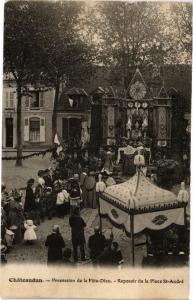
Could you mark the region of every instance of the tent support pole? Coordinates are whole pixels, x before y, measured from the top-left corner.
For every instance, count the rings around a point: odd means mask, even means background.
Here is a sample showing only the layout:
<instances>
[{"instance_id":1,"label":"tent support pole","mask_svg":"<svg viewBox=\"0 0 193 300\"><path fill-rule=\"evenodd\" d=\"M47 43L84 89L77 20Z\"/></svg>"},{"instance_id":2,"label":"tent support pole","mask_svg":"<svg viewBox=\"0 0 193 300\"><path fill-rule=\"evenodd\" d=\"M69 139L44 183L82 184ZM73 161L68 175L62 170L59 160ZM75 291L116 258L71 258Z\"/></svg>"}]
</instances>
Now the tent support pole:
<instances>
[{"instance_id":1,"label":"tent support pole","mask_svg":"<svg viewBox=\"0 0 193 300\"><path fill-rule=\"evenodd\" d=\"M148 255L148 233L146 231L146 255Z\"/></svg>"},{"instance_id":2,"label":"tent support pole","mask_svg":"<svg viewBox=\"0 0 193 300\"><path fill-rule=\"evenodd\" d=\"M186 204L184 207L184 225L186 228Z\"/></svg>"},{"instance_id":3,"label":"tent support pole","mask_svg":"<svg viewBox=\"0 0 193 300\"><path fill-rule=\"evenodd\" d=\"M98 208L99 220L99 225L101 235L102 233L102 218L100 212L100 207L99 196L99 192L98 194L98 198L97 196L98 200L97 203L98 201L97 205L98 203Z\"/></svg>"},{"instance_id":4,"label":"tent support pole","mask_svg":"<svg viewBox=\"0 0 193 300\"><path fill-rule=\"evenodd\" d=\"M131 234L132 250L132 265L135 266L135 252L134 237L134 216L132 213L130 216L130 226Z\"/></svg>"}]
</instances>

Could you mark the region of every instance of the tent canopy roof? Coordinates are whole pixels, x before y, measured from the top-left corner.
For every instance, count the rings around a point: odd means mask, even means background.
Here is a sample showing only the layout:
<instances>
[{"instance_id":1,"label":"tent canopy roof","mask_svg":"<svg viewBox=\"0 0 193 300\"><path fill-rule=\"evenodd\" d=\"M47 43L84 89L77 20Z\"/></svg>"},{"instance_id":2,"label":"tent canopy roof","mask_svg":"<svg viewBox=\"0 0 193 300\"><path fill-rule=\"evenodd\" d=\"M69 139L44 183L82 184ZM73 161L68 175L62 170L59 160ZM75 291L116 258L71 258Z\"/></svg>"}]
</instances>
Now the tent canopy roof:
<instances>
[{"instance_id":1,"label":"tent canopy roof","mask_svg":"<svg viewBox=\"0 0 193 300\"><path fill-rule=\"evenodd\" d=\"M162 189L153 184L149 179L145 177L142 171L138 171L136 174L127 181L123 183L107 187L101 198L109 199L121 206L125 208L133 208L137 209L142 208L164 207L164 205L173 204L178 203L177 198L175 194L167 190Z\"/></svg>"}]
</instances>

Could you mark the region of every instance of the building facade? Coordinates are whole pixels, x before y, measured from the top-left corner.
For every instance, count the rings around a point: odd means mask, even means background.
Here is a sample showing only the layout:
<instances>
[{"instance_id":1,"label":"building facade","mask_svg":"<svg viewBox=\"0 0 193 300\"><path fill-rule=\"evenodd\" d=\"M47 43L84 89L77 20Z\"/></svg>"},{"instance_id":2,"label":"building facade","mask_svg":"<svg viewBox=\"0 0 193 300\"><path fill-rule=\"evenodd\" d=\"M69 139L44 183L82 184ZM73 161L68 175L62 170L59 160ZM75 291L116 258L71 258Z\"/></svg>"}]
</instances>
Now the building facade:
<instances>
[{"instance_id":1,"label":"building facade","mask_svg":"<svg viewBox=\"0 0 193 300\"><path fill-rule=\"evenodd\" d=\"M22 139L23 149L30 150L41 148L46 148L52 145L52 117L53 109L54 93L55 95L54 89L47 88L42 86L34 87L28 84L27 91L22 97L21 127L22 133ZM3 140L3 144L2 142L3 149L13 149L17 147L17 102L16 85L14 80L4 78L3 99L3 114L2 118L3 126L3 130L2 134Z\"/></svg>"},{"instance_id":2,"label":"building facade","mask_svg":"<svg viewBox=\"0 0 193 300\"><path fill-rule=\"evenodd\" d=\"M80 141L84 144L89 142L90 136L90 127L91 107L90 98L87 94L84 89L77 88L73 88L69 90L61 93L60 98L58 104L56 108L57 120L57 131L60 137L65 141L73 140Z\"/></svg>"},{"instance_id":3,"label":"building facade","mask_svg":"<svg viewBox=\"0 0 193 300\"><path fill-rule=\"evenodd\" d=\"M16 114L17 109L17 105L16 88L14 80L7 80L5 76L4 81L3 91L2 112L3 112L2 117L2 147L5 148L15 148L17 145L17 134L16 130L17 126L17 112Z\"/></svg>"}]
</instances>

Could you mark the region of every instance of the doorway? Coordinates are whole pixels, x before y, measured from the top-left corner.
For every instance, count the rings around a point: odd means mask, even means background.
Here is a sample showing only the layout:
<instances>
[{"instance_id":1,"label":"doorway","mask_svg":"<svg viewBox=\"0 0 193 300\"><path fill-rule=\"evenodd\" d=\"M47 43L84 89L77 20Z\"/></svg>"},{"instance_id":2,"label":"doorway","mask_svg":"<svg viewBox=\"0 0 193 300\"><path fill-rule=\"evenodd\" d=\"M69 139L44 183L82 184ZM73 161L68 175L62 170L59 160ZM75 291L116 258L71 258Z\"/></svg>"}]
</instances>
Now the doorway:
<instances>
[{"instance_id":1,"label":"doorway","mask_svg":"<svg viewBox=\"0 0 193 300\"><path fill-rule=\"evenodd\" d=\"M13 118L6 118L6 147L13 147Z\"/></svg>"}]
</instances>

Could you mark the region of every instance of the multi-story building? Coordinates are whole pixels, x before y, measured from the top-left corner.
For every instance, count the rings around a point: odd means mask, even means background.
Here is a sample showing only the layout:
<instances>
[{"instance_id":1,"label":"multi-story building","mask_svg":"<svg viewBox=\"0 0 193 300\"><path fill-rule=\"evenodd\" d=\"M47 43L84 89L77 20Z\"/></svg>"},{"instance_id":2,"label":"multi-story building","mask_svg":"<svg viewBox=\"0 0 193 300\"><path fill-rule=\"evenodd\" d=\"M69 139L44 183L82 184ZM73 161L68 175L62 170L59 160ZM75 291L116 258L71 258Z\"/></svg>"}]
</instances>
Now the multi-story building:
<instances>
[{"instance_id":1,"label":"multi-story building","mask_svg":"<svg viewBox=\"0 0 193 300\"><path fill-rule=\"evenodd\" d=\"M16 131L17 123L17 115L16 110L17 112L16 86L14 80L9 78L6 76L4 76L3 94L2 109L3 114L2 115L2 144L3 148L15 148L17 144L17 135Z\"/></svg>"},{"instance_id":2,"label":"multi-story building","mask_svg":"<svg viewBox=\"0 0 193 300\"><path fill-rule=\"evenodd\" d=\"M21 121L22 137L23 149L30 150L37 148L46 148L52 144L52 118L53 108L54 94L54 90L43 86L34 87L29 84L28 90L26 95L22 96L22 114ZM3 149L13 149L17 147L17 103L16 84L14 80L6 77L4 77L3 100L3 114L2 118L3 126L3 133L2 131L3 142L2 143Z\"/></svg>"},{"instance_id":3,"label":"multi-story building","mask_svg":"<svg viewBox=\"0 0 193 300\"><path fill-rule=\"evenodd\" d=\"M91 105L89 96L87 94L84 89L74 87L67 91L62 92L56 109L57 119L57 131L60 136L63 140L68 140L73 138L80 139L85 142L89 140L90 130Z\"/></svg>"},{"instance_id":4,"label":"multi-story building","mask_svg":"<svg viewBox=\"0 0 193 300\"><path fill-rule=\"evenodd\" d=\"M22 128L23 144L23 148L35 148L39 147L44 148L52 145L52 120L53 108L54 94L54 90L43 87L33 88L35 87L29 87L28 91L28 95L23 99L22 104Z\"/></svg>"}]
</instances>

